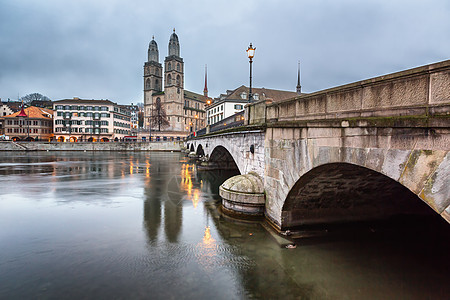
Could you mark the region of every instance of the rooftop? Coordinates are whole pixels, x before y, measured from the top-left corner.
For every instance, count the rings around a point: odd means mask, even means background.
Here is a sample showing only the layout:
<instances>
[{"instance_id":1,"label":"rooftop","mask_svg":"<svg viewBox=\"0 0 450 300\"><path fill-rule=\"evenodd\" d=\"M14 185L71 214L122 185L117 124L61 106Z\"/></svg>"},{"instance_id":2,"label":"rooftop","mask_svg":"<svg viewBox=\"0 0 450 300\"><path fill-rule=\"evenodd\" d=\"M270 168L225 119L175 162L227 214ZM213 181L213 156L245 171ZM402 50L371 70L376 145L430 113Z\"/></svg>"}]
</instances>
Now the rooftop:
<instances>
[{"instance_id":1,"label":"rooftop","mask_svg":"<svg viewBox=\"0 0 450 300\"><path fill-rule=\"evenodd\" d=\"M82 99L74 97L75 98L69 99L65 99L54 101L52 102L58 104L69 103L88 104L106 104L108 105L115 104L115 103L111 101L106 99L107 100L100 99L102 100L86 99Z\"/></svg>"},{"instance_id":2,"label":"rooftop","mask_svg":"<svg viewBox=\"0 0 450 300\"><path fill-rule=\"evenodd\" d=\"M37 107L31 106L24 109L25 114L30 118L37 119L47 119L51 120L53 116L53 110ZM21 112L21 110L10 115L4 117L7 118L14 118L18 116Z\"/></svg>"}]
</instances>

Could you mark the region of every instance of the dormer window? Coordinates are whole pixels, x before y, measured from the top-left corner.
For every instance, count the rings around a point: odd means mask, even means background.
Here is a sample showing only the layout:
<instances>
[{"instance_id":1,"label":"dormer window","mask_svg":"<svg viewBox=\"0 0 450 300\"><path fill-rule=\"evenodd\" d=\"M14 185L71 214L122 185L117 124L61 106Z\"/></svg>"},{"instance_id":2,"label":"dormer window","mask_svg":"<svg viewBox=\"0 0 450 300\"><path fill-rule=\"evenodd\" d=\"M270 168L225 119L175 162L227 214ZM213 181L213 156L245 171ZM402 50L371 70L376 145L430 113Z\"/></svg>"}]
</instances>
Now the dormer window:
<instances>
[{"instance_id":1,"label":"dormer window","mask_svg":"<svg viewBox=\"0 0 450 300\"><path fill-rule=\"evenodd\" d=\"M241 98L243 99L247 99L247 93L246 92L242 92L241 94Z\"/></svg>"},{"instance_id":2,"label":"dormer window","mask_svg":"<svg viewBox=\"0 0 450 300\"><path fill-rule=\"evenodd\" d=\"M253 99L255 100L259 100L259 96L256 92L254 95L253 93Z\"/></svg>"}]
</instances>

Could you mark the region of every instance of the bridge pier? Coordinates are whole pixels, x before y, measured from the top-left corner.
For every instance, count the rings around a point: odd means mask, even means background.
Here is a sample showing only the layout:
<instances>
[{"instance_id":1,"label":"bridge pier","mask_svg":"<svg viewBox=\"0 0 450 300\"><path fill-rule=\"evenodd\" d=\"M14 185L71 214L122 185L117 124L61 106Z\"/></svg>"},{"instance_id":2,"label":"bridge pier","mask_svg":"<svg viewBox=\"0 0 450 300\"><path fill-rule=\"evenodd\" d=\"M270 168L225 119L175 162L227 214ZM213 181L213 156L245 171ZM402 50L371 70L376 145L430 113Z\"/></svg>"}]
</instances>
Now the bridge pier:
<instances>
[{"instance_id":1,"label":"bridge pier","mask_svg":"<svg viewBox=\"0 0 450 300\"><path fill-rule=\"evenodd\" d=\"M219 188L219 194L222 198L222 208L225 213L230 215L242 217L263 216L265 205L265 197L263 180L255 173L252 172L244 175L238 175L230 178L223 183Z\"/></svg>"}]
</instances>

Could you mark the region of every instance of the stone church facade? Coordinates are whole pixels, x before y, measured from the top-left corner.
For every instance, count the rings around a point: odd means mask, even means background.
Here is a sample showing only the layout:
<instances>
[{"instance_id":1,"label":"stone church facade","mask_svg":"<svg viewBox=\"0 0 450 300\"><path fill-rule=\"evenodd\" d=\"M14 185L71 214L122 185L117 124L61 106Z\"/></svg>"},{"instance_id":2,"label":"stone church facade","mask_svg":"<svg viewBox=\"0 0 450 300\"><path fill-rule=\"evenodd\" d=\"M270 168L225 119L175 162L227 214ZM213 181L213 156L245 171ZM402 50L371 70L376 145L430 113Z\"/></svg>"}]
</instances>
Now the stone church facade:
<instances>
[{"instance_id":1,"label":"stone church facade","mask_svg":"<svg viewBox=\"0 0 450 300\"><path fill-rule=\"evenodd\" d=\"M151 129L151 137L162 139L181 139L205 127L206 115L205 108L207 96L188 91L184 89L184 63L183 59L180 55L180 45L178 37L174 30L170 38L168 48L168 54L164 61L164 67L159 61L159 56L158 45L154 39L149 43L148 54L148 60L144 65L144 114L145 120L144 125L147 129ZM158 128L150 126L153 108L157 101L161 102L170 125L158 131Z\"/></svg>"}]
</instances>

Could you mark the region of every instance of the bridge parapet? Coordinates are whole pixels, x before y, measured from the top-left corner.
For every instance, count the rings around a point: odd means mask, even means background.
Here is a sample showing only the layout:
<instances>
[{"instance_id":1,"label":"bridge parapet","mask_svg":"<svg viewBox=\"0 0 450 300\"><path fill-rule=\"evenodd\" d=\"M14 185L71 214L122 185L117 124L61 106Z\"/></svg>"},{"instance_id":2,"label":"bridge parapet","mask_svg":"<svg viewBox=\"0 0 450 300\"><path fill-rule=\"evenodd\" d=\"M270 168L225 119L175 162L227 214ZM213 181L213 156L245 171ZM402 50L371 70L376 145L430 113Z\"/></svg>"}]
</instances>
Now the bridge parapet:
<instances>
[{"instance_id":1,"label":"bridge parapet","mask_svg":"<svg viewBox=\"0 0 450 300\"><path fill-rule=\"evenodd\" d=\"M404 116L450 116L450 60L357 82L313 93L274 103L259 102L248 106L246 116L246 124L252 124L271 123L287 121L333 119L379 117Z\"/></svg>"}]
</instances>

